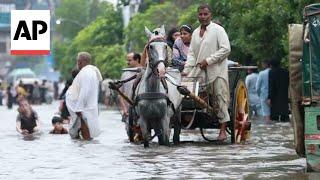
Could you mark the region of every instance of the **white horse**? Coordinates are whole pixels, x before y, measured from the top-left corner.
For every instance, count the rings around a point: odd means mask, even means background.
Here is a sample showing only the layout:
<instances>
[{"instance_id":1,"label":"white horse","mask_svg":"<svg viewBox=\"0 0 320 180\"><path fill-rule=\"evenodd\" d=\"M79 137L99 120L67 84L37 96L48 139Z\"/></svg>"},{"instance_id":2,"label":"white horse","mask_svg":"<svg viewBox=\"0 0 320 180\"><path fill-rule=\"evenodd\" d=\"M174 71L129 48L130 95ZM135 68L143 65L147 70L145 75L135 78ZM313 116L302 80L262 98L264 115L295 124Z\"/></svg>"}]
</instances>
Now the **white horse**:
<instances>
[{"instance_id":1,"label":"white horse","mask_svg":"<svg viewBox=\"0 0 320 180\"><path fill-rule=\"evenodd\" d=\"M174 84L180 84L181 80L181 76L178 70L176 72L170 71L176 75L171 74L165 66L168 62L167 44L164 39L165 31L163 26L152 32L145 26L145 31L148 37L149 41L146 47L146 52L148 57L148 61L146 64L146 69L136 90L135 107L136 112L139 117L138 123L140 124L141 129L144 141L144 147L148 147L151 133L151 129L154 129L160 145L165 145L169 146L169 140L171 128L170 125L170 120L174 121L175 130L174 133L174 143L179 142L180 126L180 119L175 117L175 115L179 114L179 108L182 98L176 87Z\"/></svg>"}]
</instances>

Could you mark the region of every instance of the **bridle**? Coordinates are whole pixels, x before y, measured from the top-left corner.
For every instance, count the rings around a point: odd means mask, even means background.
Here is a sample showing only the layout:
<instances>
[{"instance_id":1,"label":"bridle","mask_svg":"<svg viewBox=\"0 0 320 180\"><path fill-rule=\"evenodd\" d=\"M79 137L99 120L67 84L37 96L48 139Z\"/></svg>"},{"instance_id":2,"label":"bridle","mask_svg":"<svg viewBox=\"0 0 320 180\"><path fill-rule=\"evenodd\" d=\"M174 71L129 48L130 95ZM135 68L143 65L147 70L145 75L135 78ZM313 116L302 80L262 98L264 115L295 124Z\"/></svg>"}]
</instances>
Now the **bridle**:
<instances>
[{"instance_id":1,"label":"bridle","mask_svg":"<svg viewBox=\"0 0 320 180\"><path fill-rule=\"evenodd\" d=\"M158 73L156 71L157 66L161 63L164 63L165 66L169 65L168 64L168 58L166 54L166 58L165 60L161 60L157 61L154 63L153 64L150 60L151 59L150 52L150 44L154 42L163 42L167 44L164 38L162 37L157 37L159 38L152 39L148 42L147 47L147 48L149 59L149 66L153 74L157 76L155 77L158 77ZM151 75L150 73L149 77Z\"/></svg>"}]
</instances>

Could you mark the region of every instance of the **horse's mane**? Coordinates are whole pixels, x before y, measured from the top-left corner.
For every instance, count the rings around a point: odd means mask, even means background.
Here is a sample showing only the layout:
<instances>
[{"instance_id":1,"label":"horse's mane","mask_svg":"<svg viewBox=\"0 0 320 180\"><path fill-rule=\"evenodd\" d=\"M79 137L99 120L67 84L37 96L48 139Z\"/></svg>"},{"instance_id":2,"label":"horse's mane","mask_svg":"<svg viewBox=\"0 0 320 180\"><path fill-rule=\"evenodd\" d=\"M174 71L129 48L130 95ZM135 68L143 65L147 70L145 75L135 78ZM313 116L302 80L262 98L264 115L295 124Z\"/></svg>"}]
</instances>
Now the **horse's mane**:
<instances>
[{"instance_id":1,"label":"horse's mane","mask_svg":"<svg viewBox=\"0 0 320 180\"><path fill-rule=\"evenodd\" d=\"M145 44L144 50L143 50L141 58L140 63L143 67L146 67L148 62L148 46L149 42L146 46Z\"/></svg>"}]
</instances>

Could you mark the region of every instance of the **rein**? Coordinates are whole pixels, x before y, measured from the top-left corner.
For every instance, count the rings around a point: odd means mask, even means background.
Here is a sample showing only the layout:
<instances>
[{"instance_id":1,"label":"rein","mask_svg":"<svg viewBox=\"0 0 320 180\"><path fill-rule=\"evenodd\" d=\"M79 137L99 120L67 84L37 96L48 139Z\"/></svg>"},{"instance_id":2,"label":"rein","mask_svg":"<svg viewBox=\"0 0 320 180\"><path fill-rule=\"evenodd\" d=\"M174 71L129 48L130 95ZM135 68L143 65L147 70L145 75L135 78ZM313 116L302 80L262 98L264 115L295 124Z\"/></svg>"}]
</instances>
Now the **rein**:
<instances>
[{"instance_id":1,"label":"rein","mask_svg":"<svg viewBox=\"0 0 320 180\"><path fill-rule=\"evenodd\" d=\"M156 69L159 64L163 62L165 65L166 63L166 61L164 60L160 60L158 61L154 64L151 64L149 61L149 67L150 67L153 74L158 78L159 78L156 72ZM150 73L147 78L148 80L150 78L151 74L152 73Z\"/></svg>"},{"instance_id":2,"label":"rein","mask_svg":"<svg viewBox=\"0 0 320 180\"><path fill-rule=\"evenodd\" d=\"M167 84L165 80L165 78L160 78L159 77L156 71L157 66L161 63L165 63L164 64L166 67L168 63L167 57L166 55L166 60L161 60L154 62L156 63L151 63L149 59L149 66L151 70L152 74L151 72L147 77L148 80L150 78L153 73L157 79L158 78L159 78L161 82L164 87L168 93L168 89ZM155 38L150 40L147 45L147 49L149 57L150 59L149 51L150 53L150 44L154 42L165 42L165 39L162 37L157 37Z\"/></svg>"},{"instance_id":3,"label":"rein","mask_svg":"<svg viewBox=\"0 0 320 180\"><path fill-rule=\"evenodd\" d=\"M159 65L159 63L163 62L165 65L166 67L168 63L166 62L168 62L167 57L168 59L167 55L165 60L160 60L153 64L152 64L149 59L149 66L152 70L153 73L155 73L154 69ZM166 43L164 38L162 37L158 37L153 39L152 39L148 42L147 47L148 55L150 51L150 44L154 42L162 42ZM149 57L150 59L150 56Z\"/></svg>"}]
</instances>

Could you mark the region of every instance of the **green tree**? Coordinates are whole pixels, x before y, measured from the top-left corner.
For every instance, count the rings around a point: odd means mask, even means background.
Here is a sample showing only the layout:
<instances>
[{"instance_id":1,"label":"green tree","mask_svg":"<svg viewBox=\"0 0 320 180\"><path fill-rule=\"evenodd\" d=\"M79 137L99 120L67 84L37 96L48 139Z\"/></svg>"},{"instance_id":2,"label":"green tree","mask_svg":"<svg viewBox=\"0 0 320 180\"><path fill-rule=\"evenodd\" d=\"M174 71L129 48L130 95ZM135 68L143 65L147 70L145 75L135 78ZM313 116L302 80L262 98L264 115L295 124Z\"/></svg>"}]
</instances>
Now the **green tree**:
<instances>
[{"instance_id":1,"label":"green tree","mask_svg":"<svg viewBox=\"0 0 320 180\"><path fill-rule=\"evenodd\" d=\"M153 28L160 27L164 23L166 30L167 30L173 27L178 27L178 19L180 10L170 2L165 2L167 3L157 5L153 5L143 13L140 13L134 16L127 27L124 32L126 38L125 41L126 47L129 51L133 51L140 52L142 51L147 41L147 38L144 31L144 26L146 26L150 29L155 29Z\"/></svg>"},{"instance_id":2,"label":"green tree","mask_svg":"<svg viewBox=\"0 0 320 180\"><path fill-rule=\"evenodd\" d=\"M78 32L104 13L108 7L110 3L104 1L94 0L85 0L87 1L79 0L62 0L61 4L56 10L56 19L57 19L61 20L61 24L57 25L56 28L59 33L62 34L63 37L71 40L72 39L76 36Z\"/></svg>"},{"instance_id":3,"label":"green tree","mask_svg":"<svg viewBox=\"0 0 320 180\"><path fill-rule=\"evenodd\" d=\"M122 46L117 44L122 44L123 34L123 27L121 15L120 11L115 10L111 4L109 4L105 7L105 11L91 23L86 27L79 32L69 45L68 43L67 50L63 49L59 50L66 52L60 63L59 68L62 72L64 76L68 76L71 69L75 67L75 61L77 53L81 51L85 51L90 52L94 60L93 63L97 65L100 69L103 74L108 75L113 78L118 78L119 74L114 71L119 71L121 74L121 69L124 62L119 60L122 54ZM114 51L120 56L118 58L114 58L113 50ZM116 50L117 47L121 50ZM112 50L109 50L110 47Z\"/></svg>"},{"instance_id":4,"label":"green tree","mask_svg":"<svg viewBox=\"0 0 320 180\"><path fill-rule=\"evenodd\" d=\"M251 62L258 61L268 57L276 57L279 59L286 59L287 53L287 25L290 23L301 23L303 15L303 6L317 2L314 0L298 1L276 0L240 0L236 1L224 0L207 0L206 2L212 7L213 13L213 20L219 20L222 24L228 34L232 48L230 58L246 64ZM198 4L195 3L182 13L179 19L179 24L188 23L197 26L197 15L196 15Z\"/></svg>"},{"instance_id":5,"label":"green tree","mask_svg":"<svg viewBox=\"0 0 320 180\"><path fill-rule=\"evenodd\" d=\"M182 12L180 17L179 18L179 25L186 24L188 24L192 26L193 28L194 29L200 25L198 21L197 12L197 8L199 5L197 4L195 4L190 6Z\"/></svg>"},{"instance_id":6,"label":"green tree","mask_svg":"<svg viewBox=\"0 0 320 180\"><path fill-rule=\"evenodd\" d=\"M56 18L62 21L60 25L59 23L56 27L57 32L59 32L64 38L68 38L71 39L76 36L79 31L88 23L87 16L88 18L89 6L89 1L77 0L63 0L60 5L56 10Z\"/></svg>"},{"instance_id":7,"label":"green tree","mask_svg":"<svg viewBox=\"0 0 320 180\"><path fill-rule=\"evenodd\" d=\"M123 45L115 44L116 45L106 46L99 46L95 47L93 51L95 64L98 66L101 72L104 77L111 77L109 78L119 79L122 73L121 69L125 67L126 65L125 59L126 55L124 46Z\"/></svg>"},{"instance_id":8,"label":"green tree","mask_svg":"<svg viewBox=\"0 0 320 180\"><path fill-rule=\"evenodd\" d=\"M69 72L62 70L64 69L66 64L64 63L63 62L64 58L66 55L67 50L70 43L66 41L55 40L53 43L54 43L53 49L55 61L55 67L53 68L60 70L60 73L61 71L63 77L69 77Z\"/></svg>"},{"instance_id":9,"label":"green tree","mask_svg":"<svg viewBox=\"0 0 320 180\"><path fill-rule=\"evenodd\" d=\"M115 9L105 1L93 0L84 1L80 0L63 0L62 2L67 4L56 13L72 19L80 19L85 24L89 24L88 27L80 28L75 25L68 27L61 26L60 32L64 34L70 41L59 42L55 51L61 53L55 56L60 59L60 64L56 66L63 70L63 74L68 74L70 69L74 67L76 55L80 51L88 51L93 55L95 64L100 68L103 74L115 78L119 77L121 73L121 68L125 65L124 58L125 50L132 51L141 52L147 41L144 31L144 26L153 29L164 24L167 31L173 27L177 27L183 24L190 24L195 28L199 25L197 15L197 8L200 3L207 3L213 8L213 20L219 20L228 33L232 49L230 59L236 60L244 64L261 60L267 57L275 57L286 59L288 38L287 35L287 25L290 23L301 23L303 19L303 10L304 6L316 2L316 0L295 1L281 0L240 0L236 1L224 0L201 0L197 1L187 0L166 1L154 0L145 0L141 6L139 13L132 18L128 26L123 31L120 9ZM123 4L128 3L130 1L124 0Z\"/></svg>"},{"instance_id":10,"label":"green tree","mask_svg":"<svg viewBox=\"0 0 320 180\"><path fill-rule=\"evenodd\" d=\"M143 13L144 12L151 6L154 5L158 5L159 3L163 3L163 0L142 0L142 1L139 7L139 12ZM131 1L129 0L121 0L124 1Z\"/></svg>"},{"instance_id":11,"label":"green tree","mask_svg":"<svg viewBox=\"0 0 320 180\"><path fill-rule=\"evenodd\" d=\"M302 23L303 11L303 7L308 4L314 3L316 1L297 1L275 0L271 2L267 0L241 0L232 3L230 11L232 14L228 15L229 21L226 28L229 32L230 38L232 41L233 49L236 49L237 54L233 54L234 57L251 57L256 62L268 57L275 57L279 59L286 59L287 53L288 24L293 23Z\"/></svg>"},{"instance_id":12,"label":"green tree","mask_svg":"<svg viewBox=\"0 0 320 180\"><path fill-rule=\"evenodd\" d=\"M236 27L237 31L231 31L230 35L233 39L234 47L239 48L239 52L248 56L252 56L252 58L256 60L260 60L269 57L276 57L280 58L284 56L284 48L282 42L283 35L287 33L287 29L288 19L290 16L288 9L284 1L275 3L270 3L269 1L263 0L255 1L253 0L249 3L242 4L239 3L237 8L241 10L241 16L237 16L235 13L230 15L230 19L229 28ZM236 9L236 7L232 7L232 11Z\"/></svg>"},{"instance_id":13,"label":"green tree","mask_svg":"<svg viewBox=\"0 0 320 180\"><path fill-rule=\"evenodd\" d=\"M78 33L78 34L74 39L73 44L74 44L78 47L82 47L89 48L93 46L108 45L119 43L122 43L122 36L123 26L120 12L114 11L112 6L109 6L107 10L106 11L107 13L103 16L98 17L97 19L84 29Z\"/></svg>"}]
</instances>

